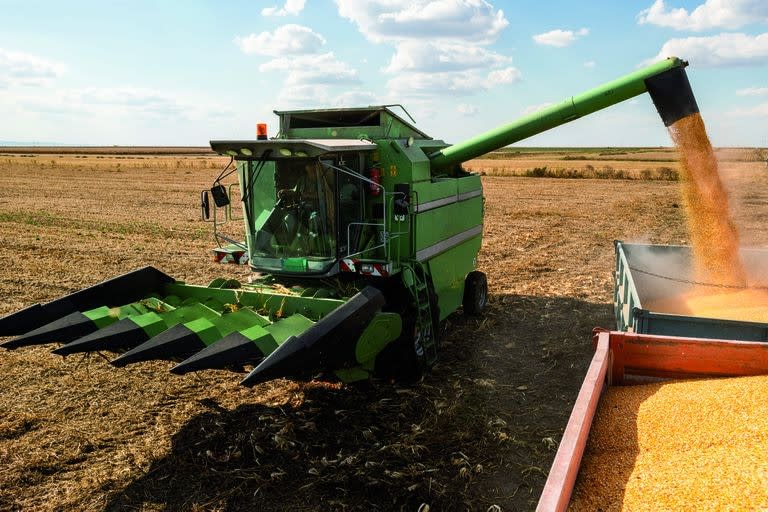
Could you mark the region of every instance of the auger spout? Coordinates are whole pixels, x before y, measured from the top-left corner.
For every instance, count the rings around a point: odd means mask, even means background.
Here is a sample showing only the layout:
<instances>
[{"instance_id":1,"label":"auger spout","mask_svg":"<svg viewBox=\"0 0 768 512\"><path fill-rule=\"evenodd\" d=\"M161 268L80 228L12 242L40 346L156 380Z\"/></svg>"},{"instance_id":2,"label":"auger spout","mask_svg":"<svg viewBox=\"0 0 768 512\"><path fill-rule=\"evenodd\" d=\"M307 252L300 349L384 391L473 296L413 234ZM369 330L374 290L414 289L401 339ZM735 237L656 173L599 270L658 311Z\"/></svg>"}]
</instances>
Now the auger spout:
<instances>
[{"instance_id":1,"label":"auger spout","mask_svg":"<svg viewBox=\"0 0 768 512\"><path fill-rule=\"evenodd\" d=\"M689 63L676 57L672 57L604 84L551 106L428 155L433 167L444 169L490 152L632 98L646 92L650 94L665 125L668 126L681 118L699 111L684 69Z\"/></svg>"}]
</instances>

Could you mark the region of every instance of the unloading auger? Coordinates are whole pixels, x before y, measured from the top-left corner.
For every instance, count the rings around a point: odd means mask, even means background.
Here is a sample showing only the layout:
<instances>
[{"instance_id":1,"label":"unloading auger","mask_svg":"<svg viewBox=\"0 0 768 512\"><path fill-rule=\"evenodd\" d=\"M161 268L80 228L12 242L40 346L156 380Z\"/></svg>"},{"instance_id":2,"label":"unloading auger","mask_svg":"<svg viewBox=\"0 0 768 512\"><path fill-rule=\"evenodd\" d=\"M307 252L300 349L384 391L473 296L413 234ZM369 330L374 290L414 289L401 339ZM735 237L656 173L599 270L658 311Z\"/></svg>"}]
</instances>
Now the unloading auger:
<instances>
[{"instance_id":1,"label":"unloading auger","mask_svg":"<svg viewBox=\"0 0 768 512\"><path fill-rule=\"evenodd\" d=\"M0 319L0 336L17 336L1 345L7 349L47 343L63 343L52 352L60 355L107 350L121 354L111 362L115 367L156 359L178 361L170 370L179 374L205 369L254 367L241 383L250 385L281 377L308 378L323 372L351 382L377 373L412 376L434 364L438 355L437 324L462 306L466 314L480 314L487 302L487 277L476 269L483 228L483 197L480 177L463 171L461 163L648 91L666 126L698 110L684 70L686 61L669 58L453 146L428 136L392 110L396 105L320 110L276 111L280 121L279 135L268 140L265 125L259 125L257 140L210 141L213 150L232 159L210 190L201 192L202 217L213 222L218 247L213 251L216 261L248 264L257 273L249 284L221 278L205 286L186 285L152 267L140 269L45 304L37 304ZM237 186L242 206L245 237L243 242L222 233L222 220L230 220ZM237 173L238 184L224 185L228 172Z\"/></svg>"}]
</instances>

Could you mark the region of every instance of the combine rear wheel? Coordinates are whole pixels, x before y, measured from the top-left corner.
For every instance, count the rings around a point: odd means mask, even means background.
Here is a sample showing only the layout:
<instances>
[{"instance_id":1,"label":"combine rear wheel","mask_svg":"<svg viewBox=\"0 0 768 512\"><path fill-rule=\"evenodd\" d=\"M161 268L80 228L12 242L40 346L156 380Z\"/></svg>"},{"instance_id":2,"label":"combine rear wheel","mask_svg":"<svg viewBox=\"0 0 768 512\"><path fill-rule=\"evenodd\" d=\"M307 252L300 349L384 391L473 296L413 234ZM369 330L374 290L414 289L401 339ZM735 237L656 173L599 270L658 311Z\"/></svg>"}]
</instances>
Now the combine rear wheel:
<instances>
[{"instance_id":1,"label":"combine rear wheel","mask_svg":"<svg viewBox=\"0 0 768 512\"><path fill-rule=\"evenodd\" d=\"M463 308L465 313L471 315L479 315L483 310L487 304L487 282L486 275L482 272L478 271L474 271L469 273L465 281L463 301Z\"/></svg>"}]
</instances>

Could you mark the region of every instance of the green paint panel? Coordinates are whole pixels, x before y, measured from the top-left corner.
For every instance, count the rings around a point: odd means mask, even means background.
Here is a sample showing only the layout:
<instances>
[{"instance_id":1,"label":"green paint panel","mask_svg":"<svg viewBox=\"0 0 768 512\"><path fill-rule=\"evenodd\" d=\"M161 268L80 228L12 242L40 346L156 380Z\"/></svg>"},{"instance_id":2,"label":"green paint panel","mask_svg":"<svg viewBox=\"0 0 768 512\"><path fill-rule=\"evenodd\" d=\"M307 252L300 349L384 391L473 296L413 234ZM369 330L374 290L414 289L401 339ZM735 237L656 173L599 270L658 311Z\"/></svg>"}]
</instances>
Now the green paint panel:
<instances>
[{"instance_id":1,"label":"green paint panel","mask_svg":"<svg viewBox=\"0 0 768 512\"><path fill-rule=\"evenodd\" d=\"M166 292L175 294L185 298L193 297L202 302L209 300L215 300L223 304L239 304L245 307L249 307L257 311L274 315L279 311L283 315L291 315L295 313L299 313L310 318L321 318L343 304L344 300L334 299L319 299L294 295L287 295L271 292L269 288L244 288L236 290L211 288L180 283L175 283L166 286Z\"/></svg>"},{"instance_id":2,"label":"green paint panel","mask_svg":"<svg viewBox=\"0 0 768 512\"><path fill-rule=\"evenodd\" d=\"M313 325L315 325L313 321L299 314L295 314L285 318L281 319L270 325L265 327L266 330L271 333L278 345L283 344L288 337L299 335Z\"/></svg>"},{"instance_id":3,"label":"green paint panel","mask_svg":"<svg viewBox=\"0 0 768 512\"><path fill-rule=\"evenodd\" d=\"M481 176L477 175L473 174L473 175L466 176L456 179L458 192L461 196L461 194L477 190L482 190Z\"/></svg>"},{"instance_id":4,"label":"green paint panel","mask_svg":"<svg viewBox=\"0 0 768 512\"><path fill-rule=\"evenodd\" d=\"M219 300L215 297L200 298L196 297L188 297L181 302L181 307L194 307L201 306L208 309L219 313L224 310L224 305L225 303Z\"/></svg>"},{"instance_id":5,"label":"green paint panel","mask_svg":"<svg viewBox=\"0 0 768 512\"><path fill-rule=\"evenodd\" d=\"M220 309L215 309L206 305L194 302L176 309L165 314L162 317L167 327L193 320L199 318L215 319L221 316Z\"/></svg>"},{"instance_id":6,"label":"green paint panel","mask_svg":"<svg viewBox=\"0 0 768 512\"><path fill-rule=\"evenodd\" d=\"M372 371L365 369L361 367L355 367L351 368L339 369L334 372L339 379L346 383L357 382L370 378Z\"/></svg>"},{"instance_id":7,"label":"green paint panel","mask_svg":"<svg viewBox=\"0 0 768 512\"><path fill-rule=\"evenodd\" d=\"M257 346L262 353L266 356L273 352L278 347L278 343L275 340L274 336L262 326L254 326L250 328L239 332L240 334L252 340Z\"/></svg>"},{"instance_id":8,"label":"green paint panel","mask_svg":"<svg viewBox=\"0 0 768 512\"><path fill-rule=\"evenodd\" d=\"M270 322L260 315L249 309L242 309L235 312L229 313L211 318L200 318L183 324L188 328L197 334L206 346L214 342L233 332L247 329L254 326L262 326L266 325Z\"/></svg>"},{"instance_id":9,"label":"green paint panel","mask_svg":"<svg viewBox=\"0 0 768 512\"><path fill-rule=\"evenodd\" d=\"M146 332L150 338L177 324L192 321L201 318L212 320L221 317L219 313L199 303L192 304L168 311L160 314L156 312L152 311L143 315L128 317Z\"/></svg>"},{"instance_id":10,"label":"green paint panel","mask_svg":"<svg viewBox=\"0 0 768 512\"><path fill-rule=\"evenodd\" d=\"M246 329L255 325L265 326L270 324L269 320L250 309L242 309L235 312L224 314L219 319L215 319L214 323L220 322L222 325L226 324L228 332L227 333Z\"/></svg>"},{"instance_id":11,"label":"green paint panel","mask_svg":"<svg viewBox=\"0 0 768 512\"><path fill-rule=\"evenodd\" d=\"M90 319L98 328L102 328L124 318L140 316L152 311L157 311L164 312L173 310L173 307L156 298L149 298L134 303L112 308L103 306L83 312L83 315Z\"/></svg>"},{"instance_id":12,"label":"green paint panel","mask_svg":"<svg viewBox=\"0 0 768 512\"><path fill-rule=\"evenodd\" d=\"M164 303L175 308L182 306L182 300L180 297L173 295L168 295L170 296L166 296L162 299Z\"/></svg>"},{"instance_id":13,"label":"green paint panel","mask_svg":"<svg viewBox=\"0 0 768 512\"><path fill-rule=\"evenodd\" d=\"M417 145L406 148L400 143L391 144L391 140L385 139L375 140L379 148L379 158L377 162L382 164L382 184L387 191L393 191L395 183L410 183L431 180L430 163L425 153Z\"/></svg>"},{"instance_id":14,"label":"green paint panel","mask_svg":"<svg viewBox=\"0 0 768 512\"><path fill-rule=\"evenodd\" d=\"M428 248L453 236L482 224L483 206L482 197L478 196L473 198L443 206L416 215L416 251ZM451 219L450 223L445 221Z\"/></svg>"},{"instance_id":15,"label":"green paint panel","mask_svg":"<svg viewBox=\"0 0 768 512\"><path fill-rule=\"evenodd\" d=\"M83 315L90 319L100 329L118 320L118 316L119 310L115 308L110 308L106 306L102 306L97 308L83 312Z\"/></svg>"},{"instance_id":16,"label":"green paint panel","mask_svg":"<svg viewBox=\"0 0 768 512\"><path fill-rule=\"evenodd\" d=\"M223 336L217 327L212 321L212 319L204 318L200 318L183 324L186 327L195 333L205 345L209 345L222 338Z\"/></svg>"},{"instance_id":17,"label":"green paint panel","mask_svg":"<svg viewBox=\"0 0 768 512\"><path fill-rule=\"evenodd\" d=\"M439 199L450 197L456 197L457 193L457 179L447 179L435 182L427 181L429 182L414 183L413 188L418 203L422 204Z\"/></svg>"},{"instance_id":18,"label":"green paint panel","mask_svg":"<svg viewBox=\"0 0 768 512\"><path fill-rule=\"evenodd\" d=\"M477 236L434 258L428 264L435 291L438 297L438 304L441 320L446 318L461 306L463 299L464 281L468 273L475 269L474 259L478 254L481 243L481 237Z\"/></svg>"},{"instance_id":19,"label":"green paint panel","mask_svg":"<svg viewBox=\"0 0 768 512\"><path fill-rule=\"evenodd\" d=\"M163 318L160 314L153 312L149 312L145 314L132 317L129 317L129 319L143 329L149 337L153 337L163 331L167 328Z\"/></svg>"},{"instance_id":20,"label":"green paint panel","mask_svg":"<svg viewBox=\"0 0 768 512\"><path fill-rule=\"evenodd\" d=\"M378 313L373 319L363 332L357 342L355 351L357 363L362 363L374 359L385 346L399 337L402 330L402 320L399 314L393 313Z\"/></svg>"}]
</instances>

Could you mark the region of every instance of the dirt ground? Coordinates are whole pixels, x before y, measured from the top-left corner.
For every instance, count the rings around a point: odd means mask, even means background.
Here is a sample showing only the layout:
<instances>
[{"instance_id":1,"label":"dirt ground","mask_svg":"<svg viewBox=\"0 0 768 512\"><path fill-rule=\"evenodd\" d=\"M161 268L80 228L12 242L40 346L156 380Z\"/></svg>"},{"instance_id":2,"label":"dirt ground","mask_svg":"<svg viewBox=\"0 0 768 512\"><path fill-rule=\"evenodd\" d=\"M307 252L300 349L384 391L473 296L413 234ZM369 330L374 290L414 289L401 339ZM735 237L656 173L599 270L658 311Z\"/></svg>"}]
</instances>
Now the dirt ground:
<instances>
[{"instance_id":1,"label":"dirt ground","mask_svg":"<svg viewBox=\"0 0 768 512\"><path fill-rule=\"evenodd\" d=\"M380 382L351 386L318 382L275 381L249 389L238 386L239 375L218 370L178 377L168 373L169 363L145 363L118 370L97 355L62 358L49 353L54 345L0 352L0 510L427 510L533 510L591 355L590 332L594 326L612 327L613 239L685 244L687 233L677 183L664 181L484 177L486 205L485 236L479 266L489 277L490 303L486 314L476 320L456 313L442 327L443 349L437 366L416 385ZM220 275L246 277L247 270L212 264L210 227L199 220L198 191L208 186L225 161L209 156L91 155L0 155L0 293L0 315L59 296L144 265L154 265L178 279L201 285ZM768 168L761 162L726 162L723 167L744 244L768 246Z\"/></svg>"}]
</instances>

